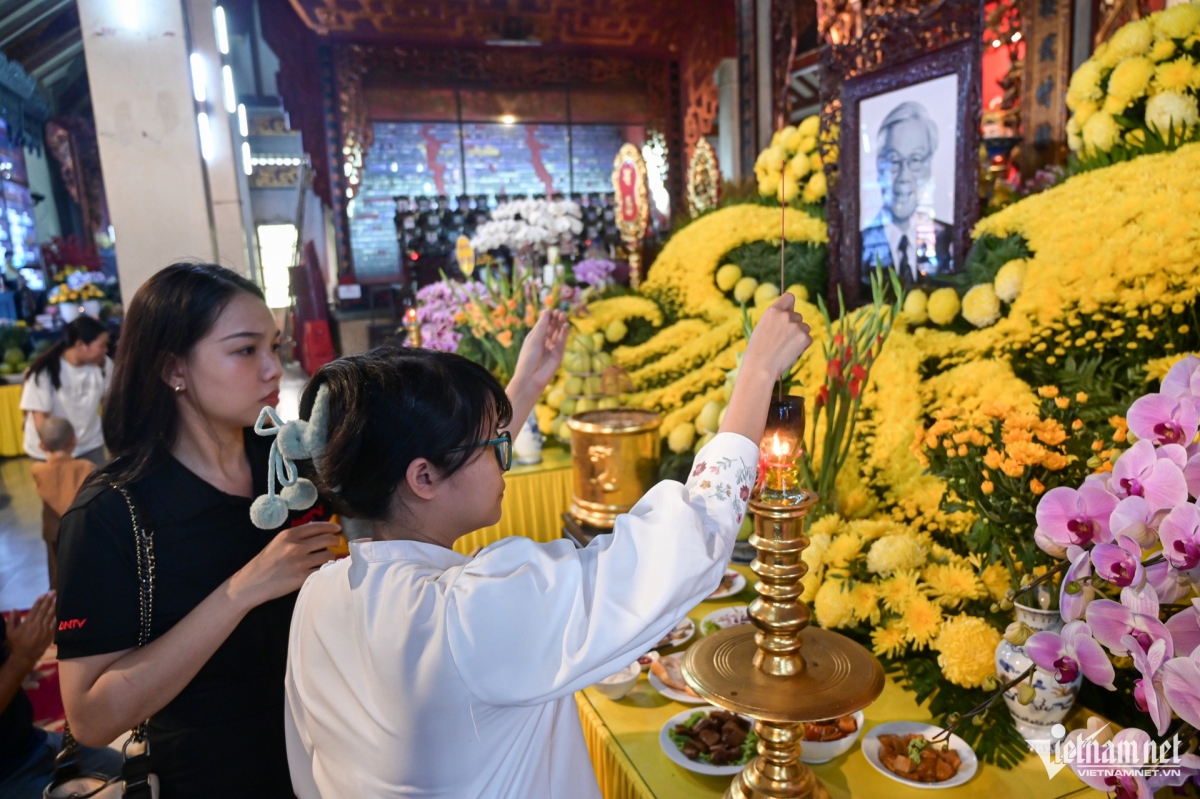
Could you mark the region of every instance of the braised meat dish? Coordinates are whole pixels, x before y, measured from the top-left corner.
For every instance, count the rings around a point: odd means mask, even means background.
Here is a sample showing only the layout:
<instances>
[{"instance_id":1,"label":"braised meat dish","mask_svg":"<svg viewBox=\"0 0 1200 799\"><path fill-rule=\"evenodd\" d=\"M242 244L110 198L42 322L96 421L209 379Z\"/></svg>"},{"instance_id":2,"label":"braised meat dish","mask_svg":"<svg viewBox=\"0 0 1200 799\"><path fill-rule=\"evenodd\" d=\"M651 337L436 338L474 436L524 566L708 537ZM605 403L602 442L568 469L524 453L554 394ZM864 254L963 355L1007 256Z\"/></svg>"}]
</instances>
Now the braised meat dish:
<instances>
[{"instance_id":1,"label":"braised meat dish","mask_svg":"<svg viewBox=\"0 0 1200 799\"><path fill-rule=\"evenodd\" d=\"M952 778L957 774L962 764L959 754L947 745L932 743L921 734L882 735L878 738L880 745L879 757L885 767L899 776L912 781L927 783L943 782Z\"/></svg>"}]
</instances>

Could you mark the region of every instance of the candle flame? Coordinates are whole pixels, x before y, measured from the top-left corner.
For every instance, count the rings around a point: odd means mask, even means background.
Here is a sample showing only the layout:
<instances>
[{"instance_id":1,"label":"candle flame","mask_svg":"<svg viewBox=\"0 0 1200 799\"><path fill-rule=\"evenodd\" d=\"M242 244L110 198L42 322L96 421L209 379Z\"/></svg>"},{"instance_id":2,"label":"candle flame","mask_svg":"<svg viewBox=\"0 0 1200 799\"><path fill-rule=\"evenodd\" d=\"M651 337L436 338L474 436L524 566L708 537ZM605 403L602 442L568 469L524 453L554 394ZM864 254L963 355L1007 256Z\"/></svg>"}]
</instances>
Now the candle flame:
<instances>
[{"instance_id":1,"label":"candle flame","mask_svg":"<svg viewBox=\"0 0 1200 799\"><path fill-rule=\"evenodd\" d=\"M406 323L411 324L415 323L417 320L417 312L415 308L410 307L405 313Z\"/></svg>"},{"instance_id":2,"label":"candle flame","mask_svg":"<svg viewBox=\"0 0 1200 799\"><path fill-rule=\"evenodd\" d=\"M778 433L775 433L772 438L771 448L772 454L778 458L785 458L789 455L790 449L790 443L780 439Z\"/></svg>"}]
</instances>

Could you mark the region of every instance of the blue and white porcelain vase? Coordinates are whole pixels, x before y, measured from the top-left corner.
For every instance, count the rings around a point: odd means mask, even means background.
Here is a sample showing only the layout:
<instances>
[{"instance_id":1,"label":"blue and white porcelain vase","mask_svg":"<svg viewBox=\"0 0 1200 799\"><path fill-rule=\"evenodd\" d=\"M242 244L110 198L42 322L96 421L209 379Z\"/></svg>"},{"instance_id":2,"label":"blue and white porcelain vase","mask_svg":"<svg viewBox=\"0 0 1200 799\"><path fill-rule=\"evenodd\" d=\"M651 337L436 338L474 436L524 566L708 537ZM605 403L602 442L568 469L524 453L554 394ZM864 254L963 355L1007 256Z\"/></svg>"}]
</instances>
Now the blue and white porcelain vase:
<instances>
[{"instance_id":1,"label":"blue and white porcelain vase","mask_svg":"<svg viewBox=\"0 0 1200 799\"><path fill-rule=\"evenodd\" d=\"M1083 679L1081 674L1070 684L1059 684L1052 673L1048 673L1039 668L1033 674L1034 700L1028 705L1021 705L1017 700L1018 689L1014 687L1003 695L1019 732L1027 740L1051 738L1050 728L1064 719L1074 705ZM1033 664L1023 647L1014 645L1002 638L995 652L995 662L998 679L1005 683L1016 678ZM1016 620L1024 623L1037 632L1044 631L1061 632L1064 624L1059 611L1014 604ZM1037 599L1048 600L1044 594Z\"/></svg>"},{"instance_id":2,"label":"blue and white porcelain vase","mask_svg":"<svg viewBox=\"0 0 1200 799\"><path fill-rule=\"evenodd\" d=\"M531 413L526 422L521 428L513 444L514 455L516 464L523 465L533 465L543 462L542 454L544 437L538 428L536 414Z\"/></svg>"}]
</instances>

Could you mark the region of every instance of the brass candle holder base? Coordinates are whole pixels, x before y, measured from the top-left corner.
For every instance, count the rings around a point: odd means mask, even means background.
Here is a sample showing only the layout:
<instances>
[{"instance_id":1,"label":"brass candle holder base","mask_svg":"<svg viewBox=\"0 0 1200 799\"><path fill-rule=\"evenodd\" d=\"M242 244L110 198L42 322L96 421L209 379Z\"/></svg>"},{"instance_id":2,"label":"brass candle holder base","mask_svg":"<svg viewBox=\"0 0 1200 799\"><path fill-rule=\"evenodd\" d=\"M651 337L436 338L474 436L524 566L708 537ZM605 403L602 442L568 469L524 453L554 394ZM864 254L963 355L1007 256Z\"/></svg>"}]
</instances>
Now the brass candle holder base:
<instances>
[{"instance_id":1,"label":"brass candle holder base","mask_svg":"<svg viewBox=\"0 0 1200 799\"><path fill-rule=\"evenodd\" d=\"M808 570L800 555L810 542L803 532L803 519L818 498L808 491L787 504L764 503L757 494L749 503L755 518L755 531L750 540L759 555L750 566L759 579L755 587L759 595L749 607L753 625L728 628L704 637L689 649L683 661L684 678L697 694L718 707L755 719L755 730L759 737L758 754L736 778L725 794L726 799L823 799L829 795L809 767L800 761L803 723L834 718L861 710L881 695L885 675L877 659L865 648L838 633L808 626L811 613L802 600L802 578Z\"/></svg>"}]
</instances>

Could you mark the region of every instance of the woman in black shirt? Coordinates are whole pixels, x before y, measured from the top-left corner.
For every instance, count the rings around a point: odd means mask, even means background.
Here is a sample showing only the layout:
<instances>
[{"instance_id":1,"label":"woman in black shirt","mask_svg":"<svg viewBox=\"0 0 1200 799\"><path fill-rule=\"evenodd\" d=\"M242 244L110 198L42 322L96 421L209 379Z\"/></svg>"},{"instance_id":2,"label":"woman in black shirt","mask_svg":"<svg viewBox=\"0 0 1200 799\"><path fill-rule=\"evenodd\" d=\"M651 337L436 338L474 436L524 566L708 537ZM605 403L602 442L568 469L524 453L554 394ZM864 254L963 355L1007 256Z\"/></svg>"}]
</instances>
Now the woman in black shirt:
<instances>
[{"instance_id":1,"label":"woman in black shirt","mask_svg":"<svg viewBox=\"0 0 1200 799\"><path fill-rule=\"evenodd\" d=\"M339 530L311 509L283 532L258 530L249 519L251 499L265 491L269 444L249 431L263 406L276 404L281 374L277 326L257 287L229 270L213 265L177 264L160 271L139 289L129 307L103 423L114 461L89 482L63 519L59 542L60 577L57 638L62 694L73 734L83 744L104 746L148 717L151 766L160 779L163 799L194 797L292 798L283 734L283 689L289 621L296 591L311 572L328 560ZM114 483L132 493L144 526L154 531L155 577L150 644L138 650L139 586L134 534L129 509Z\"/></svg>"}]
</instances>

